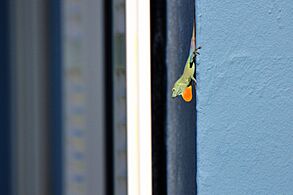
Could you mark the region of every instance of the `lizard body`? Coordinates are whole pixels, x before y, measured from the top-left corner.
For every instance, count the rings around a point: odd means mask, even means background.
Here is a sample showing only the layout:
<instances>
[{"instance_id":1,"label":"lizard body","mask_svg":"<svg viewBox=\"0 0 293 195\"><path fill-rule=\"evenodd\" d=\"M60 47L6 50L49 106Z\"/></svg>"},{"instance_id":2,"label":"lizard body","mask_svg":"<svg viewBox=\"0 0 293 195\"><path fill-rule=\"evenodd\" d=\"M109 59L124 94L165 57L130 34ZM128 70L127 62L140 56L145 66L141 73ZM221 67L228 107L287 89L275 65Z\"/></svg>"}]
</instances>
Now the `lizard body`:
<instances>
[{"instance_id":1,"label":"lizard body","mask_svg":"<svg viewBox=\"0 0 293 195\"><path fill-rule=\"evenodd\" d=\"M194 52L190 54L185 65L185 67L183 73L180 78L176 81L172 89L172 97L174 98L178 96L183 94L186 89L191 85L192 81L194 81L196 85L196 81L194 77L195 67L195 59L198 54L199 54L198 50L202 47L197 47Z\"/></svg>"}]
</instances>

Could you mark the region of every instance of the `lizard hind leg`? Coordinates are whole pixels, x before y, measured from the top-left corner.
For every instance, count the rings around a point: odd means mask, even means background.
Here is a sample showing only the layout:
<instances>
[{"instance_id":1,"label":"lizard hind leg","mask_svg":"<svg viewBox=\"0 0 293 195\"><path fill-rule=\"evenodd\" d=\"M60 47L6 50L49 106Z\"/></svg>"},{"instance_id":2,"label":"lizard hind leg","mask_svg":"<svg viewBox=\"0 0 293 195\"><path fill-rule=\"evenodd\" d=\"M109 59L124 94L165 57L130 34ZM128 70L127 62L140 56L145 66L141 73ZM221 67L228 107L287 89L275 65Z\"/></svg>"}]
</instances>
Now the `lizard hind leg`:
<instances>
[{"instance_id":1,"label":"lizard hind leg","mask_svg":"<svg viewBox=\"0 0 293 195\"><path fill-rule=\"evenodd\" d=\"M194 77L193 75L191 78L194 82L194 89L196 89L197 82L195 78ZM192 82L191 81L191 83L192 83Z\"/></svg>"},{"instance_id":2,"label":"lizard hind leg","mask_svg":"<svg viewBox=\"0 0 293 195\"><path fill-rule=\"evenodd\" d=\"M197 83L195 78L193 77L195 76L191 76L191 78L195 83L196 84Z\"/></svg>"}]
</instances>

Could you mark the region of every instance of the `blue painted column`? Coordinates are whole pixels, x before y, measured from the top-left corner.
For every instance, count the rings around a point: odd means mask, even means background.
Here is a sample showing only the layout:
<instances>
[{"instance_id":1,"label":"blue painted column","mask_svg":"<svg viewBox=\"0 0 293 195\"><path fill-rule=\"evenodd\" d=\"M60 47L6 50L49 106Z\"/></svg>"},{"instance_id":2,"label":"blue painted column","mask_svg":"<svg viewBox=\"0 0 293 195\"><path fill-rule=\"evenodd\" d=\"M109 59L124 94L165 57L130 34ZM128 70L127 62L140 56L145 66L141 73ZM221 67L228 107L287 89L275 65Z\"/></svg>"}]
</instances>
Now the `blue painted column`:
<instances>
[{"instance_id":1,"label":"blue painted column","mask_svg":"<svg viewBox=\"0 0 293 195\"><path fill-rule=\"evenodd\" d=\"M197 145L197 153L198 157L197 168L198 174L197 179L199 195L208 195L213 194L230 195L292 194L293 190L293 54L293 2L289 0L232 0L197 0L196 6L197 18L197 41L203 48L199 57L199 64L197 68L198 79L197 102L197 126L198 130Z\"/></svg>"},{"instance_id":2,"label":"blue painted column","mask_svg":"<svg viewBox=\"0 0 293 195\"><path fill-rule=\"evenodd\" d=\"M173 98L171 97L173 85L183 72L184 67L189 53L191 39L192 35L194 14L194 0L167 0L167 5L166 34L167 32L166 55L167 94L166 115L166 135L167 182L167 195L192 195L196 193L196 143L196 119L195 98L189 103L185 102L181 97Z\"/></svg>"}]
</instances>

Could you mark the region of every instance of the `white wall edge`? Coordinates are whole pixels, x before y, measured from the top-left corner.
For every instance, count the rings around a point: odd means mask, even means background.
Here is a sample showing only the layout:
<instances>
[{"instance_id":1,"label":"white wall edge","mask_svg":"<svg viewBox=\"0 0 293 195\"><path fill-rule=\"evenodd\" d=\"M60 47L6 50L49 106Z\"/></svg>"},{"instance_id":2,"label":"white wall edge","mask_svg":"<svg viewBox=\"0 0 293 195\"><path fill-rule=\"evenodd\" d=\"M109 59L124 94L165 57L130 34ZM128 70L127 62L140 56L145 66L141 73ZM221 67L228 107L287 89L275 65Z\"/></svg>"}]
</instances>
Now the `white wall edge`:
<instances>
[{"instance_id":1,"label":"white wall edge","mask_svg":"<svg viewBox=\"0 0 293 195\"><path fill-rule=\"evenodd\" d=\"M126 0L126 37L127 59L127 142L128 184L128 195L152 195L152 175L151 128L151 83L150 44L150 2L147 0Z\"/></svg>"}]
</instances>

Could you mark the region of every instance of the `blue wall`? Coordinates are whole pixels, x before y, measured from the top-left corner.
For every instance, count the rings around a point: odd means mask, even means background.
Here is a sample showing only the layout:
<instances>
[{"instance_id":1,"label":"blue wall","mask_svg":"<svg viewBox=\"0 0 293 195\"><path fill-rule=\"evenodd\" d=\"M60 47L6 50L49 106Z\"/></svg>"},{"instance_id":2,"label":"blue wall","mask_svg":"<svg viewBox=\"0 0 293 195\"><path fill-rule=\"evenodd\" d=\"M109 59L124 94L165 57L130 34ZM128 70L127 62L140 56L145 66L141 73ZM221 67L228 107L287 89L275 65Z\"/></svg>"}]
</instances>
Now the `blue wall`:
<instances>
[{"instance_id":1,"label":"blue wall","mask_svg":"<svg viewBox=\"0 0 293 195\"><path fill-rule=\"evenodd\" d=\"M197 178L199 195L211 194L230 195L293 194L293 44L293 0L196 0L197 18L197 44L204 46L198 59L197 75L198 83L197 97L198 135L197 141L198 147L198 174Z\"/></svg>"}]
</instances>

